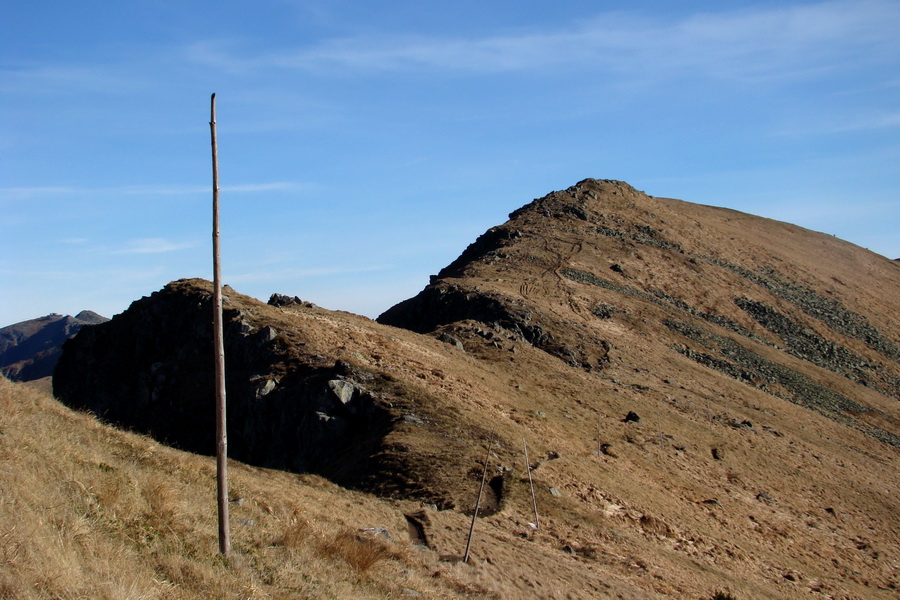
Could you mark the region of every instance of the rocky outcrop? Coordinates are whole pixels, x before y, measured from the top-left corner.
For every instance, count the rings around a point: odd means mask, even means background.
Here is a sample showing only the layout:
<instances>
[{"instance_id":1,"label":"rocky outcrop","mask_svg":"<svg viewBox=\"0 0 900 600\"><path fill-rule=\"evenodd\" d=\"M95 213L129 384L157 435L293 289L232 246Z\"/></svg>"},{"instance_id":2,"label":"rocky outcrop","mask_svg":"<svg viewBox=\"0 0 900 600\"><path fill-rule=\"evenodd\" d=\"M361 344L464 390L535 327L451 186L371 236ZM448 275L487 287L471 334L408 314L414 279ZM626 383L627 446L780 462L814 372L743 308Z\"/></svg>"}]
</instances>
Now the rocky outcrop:
<instances>
[{"instance_id":1,"label":"rocky outcrop","mask_svg":"<svg viewBox=\"0 0 900 600\"><path fill-rule=\"evenodd\" d=\"M377 349L368 358L344 345L350 320L358 319L366 335L388 340L388 329L361 317L329 312L295 298L275 294L267 305L225 287L223 312L226 381L228 456L233 459L256 466L321 475L341 485L393 497L416 498L446 509L468 502L468 472L463 468L435 469L436 451L447 464L467 463L469 455L481 450L469 440L488 436L482 425L447 408L446 401L418 382L435 374L417 372ZM85 329L66 344L53 378L53 392L64 404L94 413L102 420L147 434L168 445L206 455L215 454L215 403L212 325L212 284L202 280L179 280L140 300L105 324ZM398 367L406 374L406 380L396 378Z\"/></svg>"},{"instance_id":2,"label":"rocky outcrop","mask_svg":"<svg viewBox=\"0 0 900 600\"><path fill-rule=\"evenodd\" d=\"M18 323L0 329L0 373L14 381L31 381L52 375L53 371L60 356L63 343L78 332L84 326L102 323L109 319L86 309L73 317L55 314Z\"/></svg>"},{"instance_id":3,"label":"rocky outcrop","mask_svg":"<svg viewBox=\"0 0 900 600\"><path fill-rule=\"evenodd\" d=\"M376 376L325 356L304 357L291 349L277 329L255 318L233 295L224 309L229 456L251 464L300 472L316 472L352 484L373 468L365 462L387 429L389 418L372 386ZM88 410L107 421L146 433L170 445L201 454L215 454L213 419L214 407L211 286L203 282L182 280L132 304L129 309L103 325L87 329L66 344L54 376L54 394L71 407Z\"/></svg>"},{"instance_id":4,"label":"rocky outcrop","mask_svg":"<svg viewBox=\"0 0 900 600\"><path fill-rule=\"evenodd\" d=\"M459 324L465 320L483 324L490 330L503 333L503 339L528 343L562 360L569 365L590 371L602 369L608 360L609 343L592 335L576 323L562 323L548 315L529 307L527 303L499 294L484 293L474 290L440 282L425 289L415 297L399 304L379 316L379 323L405 328L421 333L437 332L441 336L450 335L446 325L453 325L452 330L467 330L485 338L484 328ZM488 340L494 340L495 336L491 335Z\"/></svg>"}]
</instances>

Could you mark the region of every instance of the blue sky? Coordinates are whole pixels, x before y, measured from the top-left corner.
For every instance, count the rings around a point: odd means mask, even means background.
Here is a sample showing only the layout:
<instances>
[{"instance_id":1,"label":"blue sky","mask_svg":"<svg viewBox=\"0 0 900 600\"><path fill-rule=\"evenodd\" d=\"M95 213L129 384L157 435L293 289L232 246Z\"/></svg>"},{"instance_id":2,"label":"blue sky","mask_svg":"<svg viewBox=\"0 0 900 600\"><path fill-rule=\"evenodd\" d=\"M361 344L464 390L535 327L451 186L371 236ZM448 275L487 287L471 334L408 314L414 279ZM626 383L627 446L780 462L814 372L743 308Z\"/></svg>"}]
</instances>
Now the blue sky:
<instances>
[{"instance_id":1,"label":"blue sky","mask_svg":"<svg viewBox=\"0 0 900 600\"><path fill-rule=\"evenodd\" d=\"M540 196L588 177L622 179L651 194L728 207L833 234L890 258L900 258L900 6L895 0L662 2L540 1L375 2L263 0L253 2L0 0L0 326L54 312L72 314L87 308L110 317L177 277L211 277L209 95L217 93L224 282L264 301L273 291L373 317L398 301L413 295L484 230L505 221L509 212Z\"/></svg>"}]
</instances>

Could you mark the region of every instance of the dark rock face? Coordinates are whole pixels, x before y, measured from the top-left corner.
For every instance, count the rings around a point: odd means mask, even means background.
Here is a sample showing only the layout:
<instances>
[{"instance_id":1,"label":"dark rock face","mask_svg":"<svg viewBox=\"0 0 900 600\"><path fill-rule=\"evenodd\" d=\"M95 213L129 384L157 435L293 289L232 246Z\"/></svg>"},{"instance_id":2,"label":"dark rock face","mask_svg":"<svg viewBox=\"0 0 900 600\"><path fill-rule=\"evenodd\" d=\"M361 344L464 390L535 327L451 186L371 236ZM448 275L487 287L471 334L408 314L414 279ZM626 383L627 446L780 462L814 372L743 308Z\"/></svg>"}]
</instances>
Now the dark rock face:
<instances>
[{"instance_id":1,"label":"dark rock face","mask_svg":"<svg viewBox=\"0 0 900 600\"><path fill-rule=\"evenodd\" d=\"M133 303L129 309L105 324L86 329L67 343L53 377L54 393L61 401L75 408L90 410L106 421L146 433L165 443L189 451L210 455L215 453L214 414L215 396L212 351L212 290L176 281L162 290ZM366 461L390 424L370 387L376 376L324 357L311 357L304 361L289 352L275 328L253 321L244 310L226 307L224 311L229 457L251 464L294 471L320 473L342 483L353 484L373 467Z\"/></svg>"},{"instance_id":2,"label":"dark rock face","mask_svg":"<svg viewBox=\"0 0 900 600\"><path fill-rule=\"evenodd\" d=\"M597 339L583 328L574 323L559 323L547 315L530 309L525 302L513 300L505 296L479 292L440 282L426 288L415 297L399 303L378 317L378 322L422 333L434 332L442 326L465 321L472 321L485 324L496 331L504 331L506 339L526 342L562 360L571 366L582 368L589 371L601 369L608 361L609 344L603 340Z\"/></svg>"},{"instance_id":3,"label":"dark rock face","mask_svg":"<svg viewBox=\"0 0 900 600\"><path fill-rule=\"evenodd\" d=\"M301 306L309 308L316 306L309 302L304 301L296 296L292 297L277 293L275 293L270 296L268 303L271 306L279 307L294 306Z\"/></svg>"},{"instance_id":4,"label":"dark rock face","mask_svg":"<svg viewBox=\"0 0 900 600\"><path fill-rule=\"evenodd\" d=\"M767 359L729 338L713 333L705 327L680 321L666 320L665 325L672 330L701 345L706 352L693 350L684 345L672 347L677 351L701 364L777 396L820 413L836 421L857 429L895 447L900 447L900 437L888 431L859 422L856 418L870 409L814 381L807 376L783 365Z\"/></svg>"},{"instance_id":5,"label":"dark rock face","mask_svg":"<svg viewBox=\"0 0 900 600\"><path fill-rule=\"evenodd\" d=\"M339 336L325 311L293 298L277 296L269 306L225 288L223 301L225 345L228 457L251 465L321 475L340 485L390 497L413 498L447 509L468 502L465 471L434 468L435 462L448 453L457 461L474 450L466 439L488 437L482 425L450 409L424 386L397 377L394 365L362 358L351 364L352 357L320 336ZM187 451L210 455L215 453L215 404L212 317L212 284L201 280L179 280L136 302L108 323L85 329L66 344L53 378L53 393L68 406L91 411L106 422L148 434L161 442ZM312 311L311 321L299 316L297 311Z\"/></svg>"},{"instance_id":6,"label":"dark rock face","mask_svg":"<svg viewBox=\"0 0 900 600\"><path fill-rule=\"evenodd\" d=\"M475 242L469 245L458 258L439 272L437 279L462 276L467 266L473 262L492 256L499 258L505 258L501 249L511 241L519 238L522 234L518 230L505 226L498 226L490 229L478 237Z\"/></svg>"},{"instance_id":7,"label":"dark rock face","mask_svg":"<svg viewBox=\"0 0 900 600\"><path fill-rule=\"evenodd\" d=\"M832 341L825 340L803 325L783 315L773 308L762 303L745 298L736 298L735 303L749 314L764 327L779 336L786 344L792 354L836 373L855 378L864 383L864 371L871 368L864 359Z\"/></svg>"},{"instance_id":8,"label":"dark rock face","mask_svg":"<svg viewBox=\"0 0 900 600\"><path fill-rule=\"evenodd\" d=\"M0 372L9 379L15 381L29 381L52 375L53 371L60 356L63 343L78 332L84 326L102 323L109 320L91 311L82 311L74 317L55 314L22 322L0 329Z\"/></svg>"}]
</instances>

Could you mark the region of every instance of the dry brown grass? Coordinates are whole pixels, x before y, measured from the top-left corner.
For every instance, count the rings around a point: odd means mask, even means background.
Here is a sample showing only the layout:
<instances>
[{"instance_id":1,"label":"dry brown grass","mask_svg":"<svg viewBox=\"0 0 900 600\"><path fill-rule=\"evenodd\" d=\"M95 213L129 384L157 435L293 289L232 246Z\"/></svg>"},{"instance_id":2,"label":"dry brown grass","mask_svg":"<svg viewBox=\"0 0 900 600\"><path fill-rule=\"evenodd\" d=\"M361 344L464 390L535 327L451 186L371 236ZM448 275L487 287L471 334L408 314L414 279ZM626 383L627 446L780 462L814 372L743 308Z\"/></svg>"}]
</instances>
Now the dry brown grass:
<instances>
[{"instance_id":1,"label":"dry brown grass","mask_svg":"<svg viewBox=\"0 0 900 600\"><path fill-rule=\"evenodd\" d=\"M425 598L455 598L454 586L465 585L454 579L432 579L429 558L406 551L404 542L392 542L356 533L367 526L387 526L393 531L406 531L401 511L382 502L353 494L314 477L305 477L232 465L232 497L245 500L232 503L232 555L227 561L217 554L214 460L164 448L148 438L112 429L87 415L71 412L41 391L0 378L0 600L64 599L141 600L149 599L376 598L401 597L405 589L416 590Z\"/></svg>"},{"instance_id":2,"label":"dry brown grass","mask_svg":"<svg viewBox=\"0 0 900 600\"><path fill-rule=\"evenodd\" d=\"M387 545L379 540L362 536L350 531L341 531L320 545L323 554L343 561L361 573L367 571L377 563L386 559L399 557L391 552Z\"/></svg>"},{"instance_id":3,"label":"dry brown grass","mask_svg":"<svg viewBox=\"0 0 900 600\"><path fill-rule=\"evenodd\" d=\"M313 533L311 525L301 515L296 515L294 519L287 525L282 535L275 540L275 545L287 548L297 549L303 546Z\"/></svg>"}]
</instances>

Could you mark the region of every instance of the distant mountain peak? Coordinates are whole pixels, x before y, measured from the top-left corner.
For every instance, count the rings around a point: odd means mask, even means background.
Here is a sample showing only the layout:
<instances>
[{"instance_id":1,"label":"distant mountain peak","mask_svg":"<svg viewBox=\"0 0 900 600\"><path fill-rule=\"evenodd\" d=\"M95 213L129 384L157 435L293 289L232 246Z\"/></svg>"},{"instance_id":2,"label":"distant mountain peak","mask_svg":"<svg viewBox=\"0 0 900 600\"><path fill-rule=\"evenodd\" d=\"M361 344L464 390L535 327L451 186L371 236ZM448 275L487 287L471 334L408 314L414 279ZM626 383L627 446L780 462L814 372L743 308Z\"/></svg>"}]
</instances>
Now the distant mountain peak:
<instances>
[{"instance_id":1,"label":"distant mountain peak","mask_svg":"<svg viewBox=\"0 0 900 600\"><path fill-rule=\"evenodd\" d=\"M84 322L86 324L98 324L110 320L106 317L102 316L95 312L88 310L83 310L75 315L74 319L78 321Z\"/></svg>"},{"instance_id":2,"label":"distant mountain peak","mask_svg":"<svg viewBox=\"0 0 900 600\"><path fill-rule=\"evenodd\" d=\"M85 325L95 325L109 320L93 311L85 310L78 313L75 317L56 313L17 323L0 329L0 372L9 379L16 381L28 381L50 376L59 358L62 345L66 340L72 337Z\"/></svg>"}]
</instances>

